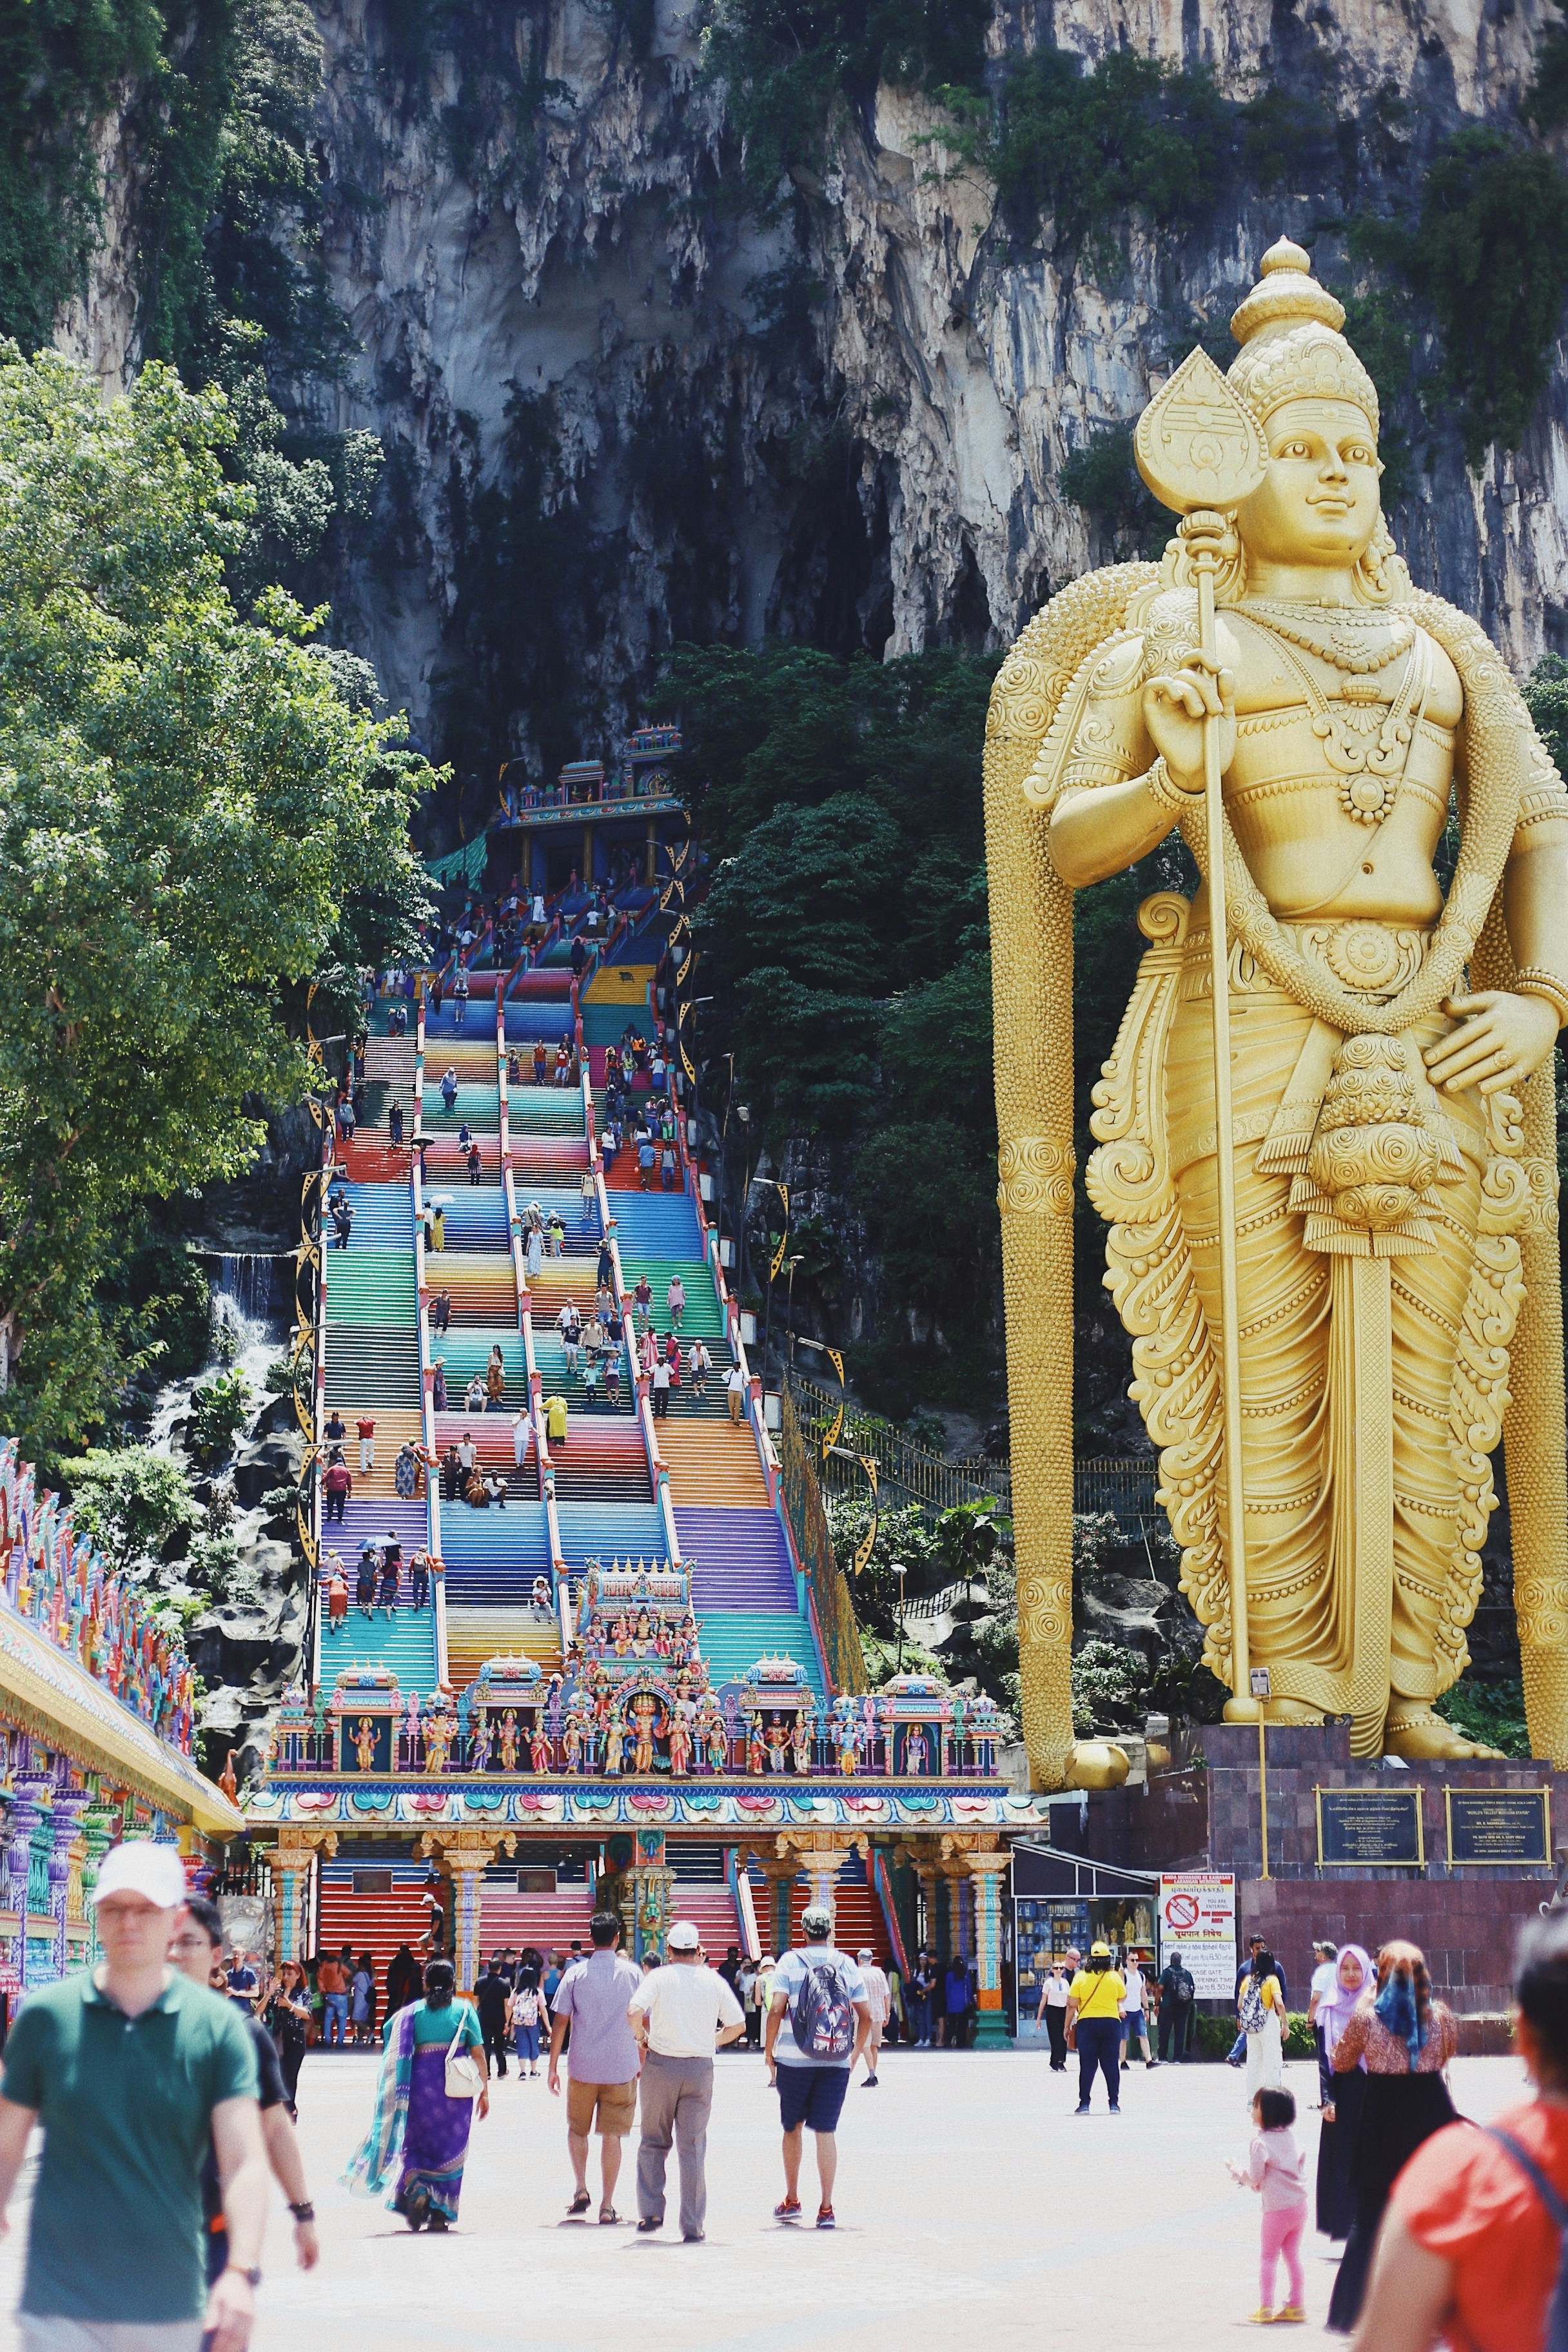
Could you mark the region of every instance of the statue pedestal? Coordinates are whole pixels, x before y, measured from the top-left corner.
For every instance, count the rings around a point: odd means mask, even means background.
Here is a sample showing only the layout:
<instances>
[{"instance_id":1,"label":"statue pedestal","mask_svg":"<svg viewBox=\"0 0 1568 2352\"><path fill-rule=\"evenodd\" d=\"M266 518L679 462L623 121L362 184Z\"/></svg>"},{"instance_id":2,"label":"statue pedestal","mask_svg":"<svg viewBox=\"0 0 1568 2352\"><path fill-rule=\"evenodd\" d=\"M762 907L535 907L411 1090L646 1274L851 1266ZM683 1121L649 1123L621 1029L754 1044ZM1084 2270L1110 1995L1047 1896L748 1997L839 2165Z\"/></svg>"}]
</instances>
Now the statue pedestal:
<instances>
[{"instance_id":1,"label":"statue pedestal","mask_svg":"<svg viewBox=\"0 0 1568 2352\"><path fill-rule=\"evenodd\" d=\"M1559 1838L1568 1839L1568 1780L1545 1761L1465 1759L1405 1765L1351 1759L1348 1725L1279 1727L1267 1738L1269 1878L1262 1879L1258 1735L1252 1726L1201 1727L1199 1756L1184 1769L1154 1774L1147 1787L1089 1794L1079 1817L1068 1804L1053 1807L1052 1843L1096 1861L1136 1871L1212 1871L1236 1874L1238 1961L1252 1933L1263 1935L1287 1971L1292 2008L1305 2010L1314 1939L1360 1943L1373 1952L1393 1937L1410 1937L1426 1950L1435 1989L1460 2019L1463 2049L1494 2047L1510 2003L1512 1950L1518 1930L1554 1893ZM1550 1803L1547 1864L1454 1862L1450 1848L1450 1812L1486 1812L1486 1799L1510 1792L1523 1810L1544 1790ZM1373 1826L1386 1799L1391 1818L1407 1822L1418 1806L1422 1860L1404 1866L1363 1858L1375 1843L1340 1839L1354 1858L1338 1865L1320 1860L1320 1816L1325 1815L1325 1852L1332 1852L1334 1797L1346 1793Z\"/></svg>"}]
</instances>

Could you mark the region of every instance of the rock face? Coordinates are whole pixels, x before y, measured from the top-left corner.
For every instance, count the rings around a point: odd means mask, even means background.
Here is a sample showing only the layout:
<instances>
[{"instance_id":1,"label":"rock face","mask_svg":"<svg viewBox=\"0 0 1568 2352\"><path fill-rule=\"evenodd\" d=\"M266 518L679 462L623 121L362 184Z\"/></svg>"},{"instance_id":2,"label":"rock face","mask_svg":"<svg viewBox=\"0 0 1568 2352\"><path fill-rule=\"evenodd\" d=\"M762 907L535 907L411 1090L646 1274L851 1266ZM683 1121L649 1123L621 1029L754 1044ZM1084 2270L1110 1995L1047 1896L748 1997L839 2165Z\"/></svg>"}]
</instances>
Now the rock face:
<instances>
[{"instance_id":1,"label":"rock face","mask_svg":"<svg viewBox=\"0 0 1568 2352\"><path fill-rule=\"evenodd\" d=\"M439 677L464 659L465 582L476 495L516 478L509 411L529 403L550 445L537 484L594 565L564 624L589 706L614 728L637 716L654 657L679 633L774 630L895 654L952 640L1005 641L1049 590L1108 552L1055 485L1062 462L1097 425L1134 414L1173 358L1173 321L1224 320L1276 234L1310 234L1339 204L1317 185L1221 207L1196 231L1170 246L1133 233L1119 283L1006 242L989 184L927 142L942 120L923 99L884 87L867 120L842 113L828 167L772 231L749 223L719 179L719 104L700 80L694 0L658 0L649 54L640 63L609 9L566 0L514 21L521 64L546 90L521 131L489 121L463 175L446 114L472 61L432 51L416 92L388 98L375 14L350 0L318 9L328 60L321 150L337 195L326 249L333 288L364 353L323 423L375 429L389 450L382 554L338 583L341 624L439 744ZM1405 92L1419 139L1518 107L1542 8L1340 6L1315 11L1310 37L1263 5L1110 7L1068 0L1049 17L1056 42L1094 59L1120 42L1175 62L1211 64L1226 93L1326 84L1343 120L1390 87ZM1522 449L1469 475L1450 436L1434 446L1394 525L1418 578L1480 613L1521 667L1559 639L1568 567L1568 394L1560 366ZM992 26L993 54L1026 49L1043 32L1032 6L1007 5ZM776 314L790 273L810 296L792 330ZM529 749L528 715L519 708L500 752Z\"/></svg>"}]
</instances>

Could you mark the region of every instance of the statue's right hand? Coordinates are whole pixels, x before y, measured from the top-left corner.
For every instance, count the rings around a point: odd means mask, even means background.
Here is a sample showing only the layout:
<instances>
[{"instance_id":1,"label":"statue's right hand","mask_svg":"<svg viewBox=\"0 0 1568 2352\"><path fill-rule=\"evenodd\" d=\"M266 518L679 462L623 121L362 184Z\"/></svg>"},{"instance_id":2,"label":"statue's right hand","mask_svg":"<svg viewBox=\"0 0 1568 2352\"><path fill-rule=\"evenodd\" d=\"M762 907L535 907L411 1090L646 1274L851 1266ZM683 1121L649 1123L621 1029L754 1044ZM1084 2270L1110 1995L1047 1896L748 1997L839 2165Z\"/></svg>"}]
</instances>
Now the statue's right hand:
<instances>
[{"instance_id":1,"label":"statue's right hand","mask_svg":"<svg viewBox=\"0 0 1568 2352\"><path fill-rule=\"evenodd\" d=\"M1192 655L1178 672L1152 678L1143 690L1142 709L1145 725L1174 782L1181 789L1198 794L1204 789L1204 727L1209 718L1217 722L1220 774L1228 771L1236 746L1235 681L1233 671L1200 652Z\"/></svg>"}]
</instances>

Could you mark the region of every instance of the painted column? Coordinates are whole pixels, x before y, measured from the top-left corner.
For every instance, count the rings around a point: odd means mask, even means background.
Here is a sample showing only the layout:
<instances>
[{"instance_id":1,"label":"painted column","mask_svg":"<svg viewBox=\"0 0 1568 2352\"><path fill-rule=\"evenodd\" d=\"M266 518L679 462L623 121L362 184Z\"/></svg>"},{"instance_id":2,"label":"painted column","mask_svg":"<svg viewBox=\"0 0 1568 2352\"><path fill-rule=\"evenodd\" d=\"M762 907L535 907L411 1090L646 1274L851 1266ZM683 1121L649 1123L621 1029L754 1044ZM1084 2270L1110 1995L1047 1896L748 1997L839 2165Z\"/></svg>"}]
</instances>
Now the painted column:
<instances>
[{"instance_id":1,"label":"painted column","mask_svg":"<svg viewBox=\"0 0 1568 2352\"><path fill-rule=\"evenodd\" d=\"M837 1849L826 1848L804 1852L799 1854L799 1864L808 1879L809 1889L808 1901L814 1905L826 1906L831 1914L834 1910L835 1889L843 1853Z\"/></svg>"},{"instance_id":2,"label":"painted column","mask_svg":"<svg viewBox=\"0 0 1568 2352\"><path fill-rule=\"evenodd\" d=\"M49 1785L46 1776L29 1776L16 1780L7 1827L7 1856L12 1904L18 1916L16 1972L19 1988L25 1993L30 1982L27 1928L33 1837L42 1817L41 1795Z\"/></svg>"},{"instance_id":3,"label":"painted column","mask_svg":"<svg viewBox=\"0 0 1568 2352\"><path fill-rule=\"evenodd\" d=\"M89 1931L87 1956L89 1966L100 1956L100 1947L96 1934L95 1911L92 1898L104 1857L119 1831L121 1816L119 1810L100 1803L83 1814L80 1826L85 1851L80 1874L83 1911Z\"/></svg>"},{"instance_id":4,"label":"painted column","mask_svg":"<svg viewBox=\"0 0 1568 2352\"><path fill-rule=\"evenodd\" d=\"M965 1858L970 1872L974 1912L974 1938L978 1972L978 2011L974 2041L976 2047L1004 2047L1008 2042L1001 1979L1001 1888L1011 1858L1005 1851L973 1853Z\"/></svg>"},{"instance_id":5,"label":"painted column","mask_svg":"<svg viewBox=\"0 0 1568 2352\"><path fill-rule=\"evenodd\" d=\"M79 1817L89 1802L86 1791L56 1790L51 1817L52 1844L47 1862L50 1915L54 1924L54 1964L57 1977L63 1979L68 1971L68 1898L70 1872L70 1850L76 1840Z\"/></svg>"}]
</instances>

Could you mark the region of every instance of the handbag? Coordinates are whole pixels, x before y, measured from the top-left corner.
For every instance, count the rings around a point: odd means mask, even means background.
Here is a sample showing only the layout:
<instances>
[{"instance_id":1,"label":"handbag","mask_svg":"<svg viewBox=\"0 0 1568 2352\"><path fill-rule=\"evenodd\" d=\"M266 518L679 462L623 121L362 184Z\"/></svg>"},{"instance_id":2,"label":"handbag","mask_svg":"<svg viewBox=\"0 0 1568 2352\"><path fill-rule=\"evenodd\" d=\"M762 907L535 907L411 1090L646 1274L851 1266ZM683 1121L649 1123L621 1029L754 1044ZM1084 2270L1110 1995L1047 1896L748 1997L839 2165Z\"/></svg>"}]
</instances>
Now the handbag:
<instances>
[{"instance_id":1,"label":"handbag","mask_svg":"<svg viewBox=\"0 0 1568 2352\"><path fill-rule=\"evenodd\" d=\"M475 2100L485 2088L485 2077L478 2063L469 2053L460 2048L466 2034L466 2016L460 2020L456 2034L446 2053L444 2077L446 2095L452 2098Z\"/></svg>"}]
</instances>

